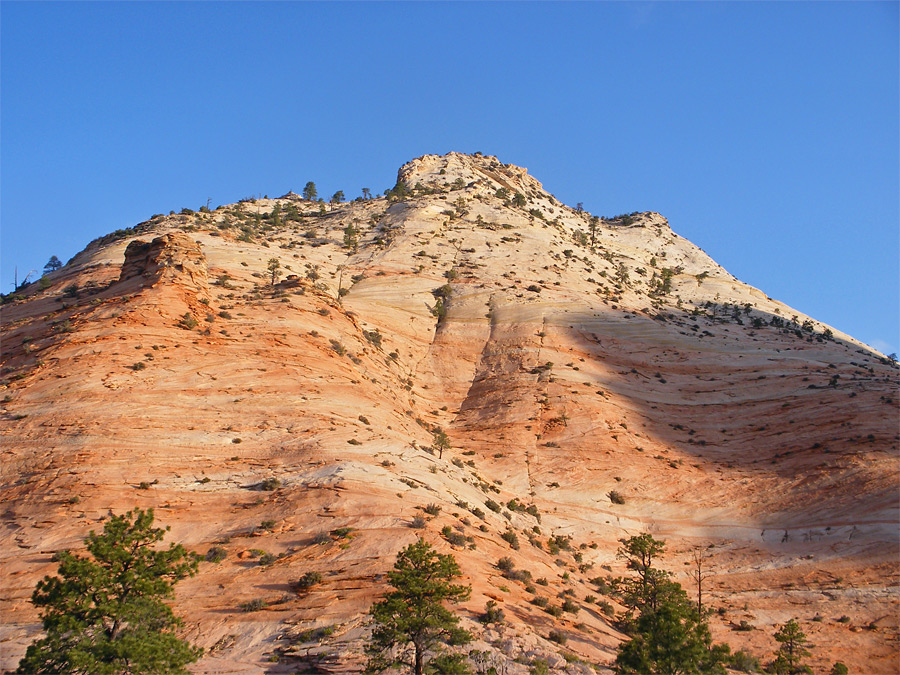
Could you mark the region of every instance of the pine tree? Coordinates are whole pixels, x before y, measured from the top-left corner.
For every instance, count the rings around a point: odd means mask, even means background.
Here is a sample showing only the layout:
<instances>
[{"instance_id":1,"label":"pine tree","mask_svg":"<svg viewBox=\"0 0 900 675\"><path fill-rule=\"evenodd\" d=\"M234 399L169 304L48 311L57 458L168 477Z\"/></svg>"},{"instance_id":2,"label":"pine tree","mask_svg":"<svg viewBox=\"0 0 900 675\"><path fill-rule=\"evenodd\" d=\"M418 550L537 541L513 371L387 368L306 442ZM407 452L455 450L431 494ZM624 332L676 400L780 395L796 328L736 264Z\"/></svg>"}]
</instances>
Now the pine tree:
<instances>
[{"instance_id":1,"label":"pine tree","mask_svg":"<svg viewBox=\"0 0 900 675\"><path fill-rule=\"evenodd\" d=\"M152 527L154 510L135 509L107 521L101 534L91 531L85 541L90 558L64 551L59 554L58 576L48 576L38 583L32 597L33 604L41 609L41 618L46 636L30 645L16 672L20 675L54 673L103 675L162 674L187 674L186 665L199 659L202 650L177 637L173 631L182 623L163 600L173 595L173 586L179 580L196 573L199 557L172 543L168 549L155 550L154 545L161 541L166 530Z\"/></svg>"},{"instance_id":2,"label":"pine tree","mask_svg":"<svg viewBox=\"0 0 900 675\"><path fill-rule=\"evenodd\" d=\"M52 255L48 262L44 267L44 273L50 273L56 271L62 267L62 263L56 255Z\"/></svg>"},{"instance_id":3,"label":"pine tree","mask_svg":"<svg viewBox=\"0 0 900 675\"><path fill-rule=\"evenodd\" d=\"M471 634L457 626L459 619L445 607L445 602L453 604L469 598L471 587L451 583L461 574L453 555L436 553L422 538L400 551L393 570L388 573L389 584L394 588L370 609L374 624L371 641L367 648L369 659L366 670L371 673L402 666L411 667L416 675L423 675L428 660L429 669L444 672L465 673L468 669L459 657L443 651L441 644L467 644L471 639Z\"/></svg>"},{"instance_id":4,"label":"pine tree","mask_svg":"<svg viewBox=\"0 0 900 675\"><path fill-rule=\"evenodd\" d=\"M680 584L671 580L669 573L653 567L653 562L664 550L665 542L656 540L648 533L622 540L618 555L625 560L628 568L636 573L636 578L619 579L616 584L620 597L628 609L620 621L620 627L632 637L620 645L615 664L617 672L623 675L677 675L725 673L722 663L730 651L726 644L713 645L710 632L704 616L690 600Z\"/></svg>"},{"instance_id":5,"label":"pine tree","mask_svg":"<svg viewBox=\"0 0 900 675\"><path fill-rule=\"evenodd\" d=\"M280 262L278 258L273 257L268 260L267 269L271 275L271 284L274 288L277 278L281 275L280 267L281 268Z\"/></svg>"},{"instance_id":6,"label":"pine tree","mask_svg":"<svg viewBox=\"0 0 900 675\"><path fill-rule=\"evenodd\" d=\"M781 644L776 654L776 658L772 665L773 671L779 675L799 675L812 672L810 668L802 663L803 659L812 654L804 646L807 641L806 635L795 620L791 619L775 633L774 638Z\"/></svg>"},{"instance_id":7,"label":"pine tree","mask_svg":"<svg viewBox=\"0 0 900 675\"><path fill-rule=\"evenodd\" d=\"M304 198L309 201L315 201L317 197L317 191L315 183L309 180L305 186L302 193Z\"/></svg>"}]
</instances>

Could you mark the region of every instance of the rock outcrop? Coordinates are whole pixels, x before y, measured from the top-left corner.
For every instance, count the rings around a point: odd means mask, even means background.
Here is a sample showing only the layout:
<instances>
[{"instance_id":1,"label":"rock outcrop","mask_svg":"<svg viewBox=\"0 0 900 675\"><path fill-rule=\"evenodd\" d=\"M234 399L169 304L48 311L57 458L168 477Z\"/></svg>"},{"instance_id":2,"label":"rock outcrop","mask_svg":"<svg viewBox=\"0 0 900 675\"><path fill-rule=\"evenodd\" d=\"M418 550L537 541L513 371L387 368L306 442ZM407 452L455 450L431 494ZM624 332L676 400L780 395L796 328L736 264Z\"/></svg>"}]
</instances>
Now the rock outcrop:
<instances>
[{"instance_id":1,"label":"rock outcrop","mask_svg":"<svg viewBox=\"0 0 900 675\"><path fill-rule=\"evenodd\" d=\"M200 246L186 234L181 232L172 232L156 238L149 242L138 239L131 240L125 250L125 257L119 278L119 283L135 277L140 277L150 286L163 282L181 278L186 275L190 283L202 289L207 286L207 263Z\"/></svg>"}]
</instances>

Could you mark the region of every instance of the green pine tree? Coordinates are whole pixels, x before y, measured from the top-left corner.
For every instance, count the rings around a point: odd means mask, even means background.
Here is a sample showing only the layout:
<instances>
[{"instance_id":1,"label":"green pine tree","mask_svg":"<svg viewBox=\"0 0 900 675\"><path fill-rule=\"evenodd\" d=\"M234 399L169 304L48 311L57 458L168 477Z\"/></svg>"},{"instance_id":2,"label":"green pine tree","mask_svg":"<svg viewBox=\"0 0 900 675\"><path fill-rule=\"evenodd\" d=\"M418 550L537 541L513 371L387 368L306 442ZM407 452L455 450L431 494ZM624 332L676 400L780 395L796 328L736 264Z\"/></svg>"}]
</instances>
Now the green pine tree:
<instances>
[{"instance_id":1,"label":"green pine tree","mask_svg":"<svg viewBox=\"0 0 900 675\"><path fill-rule=\"evenodd\" d=\"M281 266L278 258L273 257L269 259L267 265L267 269L271 276L271 284L273 288L278 278L282 274L280 270Z\"/></svg>"},{"instance_id":2,"label":"green pine tree","mask_svg":"<svg viewBox=\"0 0 900 675\"><path fill-rule=\"evenodd\" d=\"M471 587L451 583L461 574L453 555L436 553L422 538L400 551L393 570L388 573L389 584L394 588L370 609L374 624L371 641L367 648L369 659L366 670L372 673L403 666L411 667L415 675L424 675L427 663L429 672L458 673L469 672L466 664L457 656L444 652L442 644L467 644L472 638L468 632L458 627L458 617L445 607L445 603L453 604L469 598Z\"/></svg>"},{"instance_id":3,"label":"green pine tree","mask_svg":"<svg viewBox=\"0 0 900 675\"><path fill-rule=\"evenodd\" d=\"M653 567L653 561L664 551L664 542L656 540L649 533L621 540L619 556L625 560L628 568L636 573L636 577L617 580L616 587L627 610L619 625L631 637L620 645L615 664L617 673L624 675L665 675L724 674L723 661L730 651L726 644L713 645L707 622L695 604L691 602L680 584L671 580L669 573Z\"/></svg>"},{"instance_id":4,"label":"green pine tree","mask_svg":"<svg viewBox=\"0 0 900 675\"><path fill-rule=\"evenodd\" d=\"M812 654L804 646L807 641L806 635L795 620L791 619L774 634L775 640L781 643L772 666L773 671L779 675L800 675L812 672L809 666L802 663L803 659Z\"/></svg>"},{"instance_id":5,"label":"green pine tree","mask_svg":"<svg viewBox=\"0 0 900 675\"><path fill-rule=\"evenodd\" d=\"M92 675L187 674L186 665L194 662L202 655L202 650L177 637L174 630L182 623L163 600L173 595L173 586L179 580L196 573L199 557L180 545L170 544L168 549L155 550L154 545L161 541L166 530L152 527L154 510L135 509L107 521L101 534L91 531L85 541L90 558L64 551L59 554L58 576L48 576L38 583L32 597L33 604L41 609L41 618L46 636L30 645L16 672L21 675L59 673Z\"/></svg>"}]
</instances>

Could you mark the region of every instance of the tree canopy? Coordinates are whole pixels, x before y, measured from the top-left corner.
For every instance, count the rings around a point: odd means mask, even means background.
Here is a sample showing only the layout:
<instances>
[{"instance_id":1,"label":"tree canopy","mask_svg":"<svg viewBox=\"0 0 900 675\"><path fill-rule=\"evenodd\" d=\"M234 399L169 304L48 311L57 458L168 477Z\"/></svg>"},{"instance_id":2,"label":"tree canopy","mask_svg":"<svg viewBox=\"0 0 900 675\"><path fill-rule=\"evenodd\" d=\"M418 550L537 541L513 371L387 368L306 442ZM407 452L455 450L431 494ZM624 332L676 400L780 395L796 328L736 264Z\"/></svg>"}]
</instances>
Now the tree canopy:
<instances>
[{"instance_id":1,"label":"tree canopy","mask_svg":"<svg viewBox=\"0 0 900 675\"><path fill-rule=\"evenodd\" d=\"M679 583L672 581L668 572L653 567L653 562L664 550L665 542L654 539L650 534L644 534L622 540L618 555L625 560L628 568L636 573L636 577L617 580L616 586L627 611L619 622L622 629L631 637L620 645L615 664L617 673L624 675L684 675L725 673L722 663L730 650L726 644L713 645L710 632L704 616L690 600Z\"/></svg>"},{"instance_id":2,"label":"tree canopy","mask_svg":"<svg viewBox=\"0 0 900 675\"><path fill-rule=\"evenodd\" d=\"M459 619L444 604L453 604L469 598L471 587L452 583L461 574L453 555L438 553L422 538L400 551L393 570L388 573L389 584L395 588L369 609L375 624L367 650L369 657L367 672L376 672L405 665L412 668L415 675L423 675L427 663L431 669L440 672L468 672L465 664L460 658L443 650L442 644L467 644L471 639L471 634L457 626Z\"/></svg>"},{"instance_id":3,"label":"tree canopy","mask_svg":"<svg viewBox=\"0 0 900 675\"><path fill-rule=\"evenodd\" d=\"M309 180L306 184L303 190L302 194L305 200L314 201L317 197L317 191L315 183Z\"/></svg>"},{"instance_id":4,"label":"tree canopy","mask_svg":"<svg viewBox=\"0 0 900 675\"><path fill-rule=\"evenodd\" d=\"M58 576L48 576L38 583L32 597L32 603L41 609L41 619L46 636L30 645L16 672L22 675L58 673L101 675L187 674L185 666L201 657L202 650L177 637L173 631L182 623L162 600L172 596L174 583L196 573L199 557L180 545L170 544L168 549L154 549L167 530L153 527L153 510L135 509L107 521L101 534L91 531L85 541L90 558L64 551L59 554Z\"/></svg>"}]
</instances>

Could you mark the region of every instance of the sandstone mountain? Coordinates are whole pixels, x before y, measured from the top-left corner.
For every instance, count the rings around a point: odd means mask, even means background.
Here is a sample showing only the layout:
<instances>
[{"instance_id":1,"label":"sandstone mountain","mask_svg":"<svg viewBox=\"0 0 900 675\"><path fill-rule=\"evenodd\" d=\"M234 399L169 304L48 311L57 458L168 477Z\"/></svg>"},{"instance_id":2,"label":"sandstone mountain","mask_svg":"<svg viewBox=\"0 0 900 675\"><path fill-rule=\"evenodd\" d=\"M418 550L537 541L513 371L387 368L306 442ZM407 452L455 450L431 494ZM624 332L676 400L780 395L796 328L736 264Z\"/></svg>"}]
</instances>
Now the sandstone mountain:
<instances>
[{"instance_id":1,"label":"sandstone mountain","mask_svg":"<svg viewBox=\"0 0 900 675\"><path fill-rule=\"evenodd\" d=\"M112 513L151 506L172 539L214 559L177 587L176 608L188 638L207 649L197 673L354 672L362 667L368 607L382 593L397 551L420 536L456 558L473 592L461 613L476 635L477 665L519 675L540 657L556 672L607 672L622 636L613 627L602 577L625 572L615 553L619 539L646 531L668 543L662 564L694 595L693 555L702 551L713 637L767 660L775 649L774 629L795 616L810 639L816 673L841 659L856 673L894 673L898 666L898 371L895 364L862 344L737 280L653 212L598 218L560 203L523 169L484 155L421 156L400 169L396 186L383 197L331 205L287 195L154 218L94 241L62 268L5 300L2 321L2 668L13 668L40 627L29 597L38 578L55 571L54 552L75 548ZM484 627L476 621L490 598L505 611L505 625ZM507 579L495 563L504 556L526 573ZM322 582L301 590L294 583L307 572L319 572ZM567 597L578 606L575 613L557 611ZM564 646L548 639L551 630L568 638Z\"/></svg>"}]
</instances>

